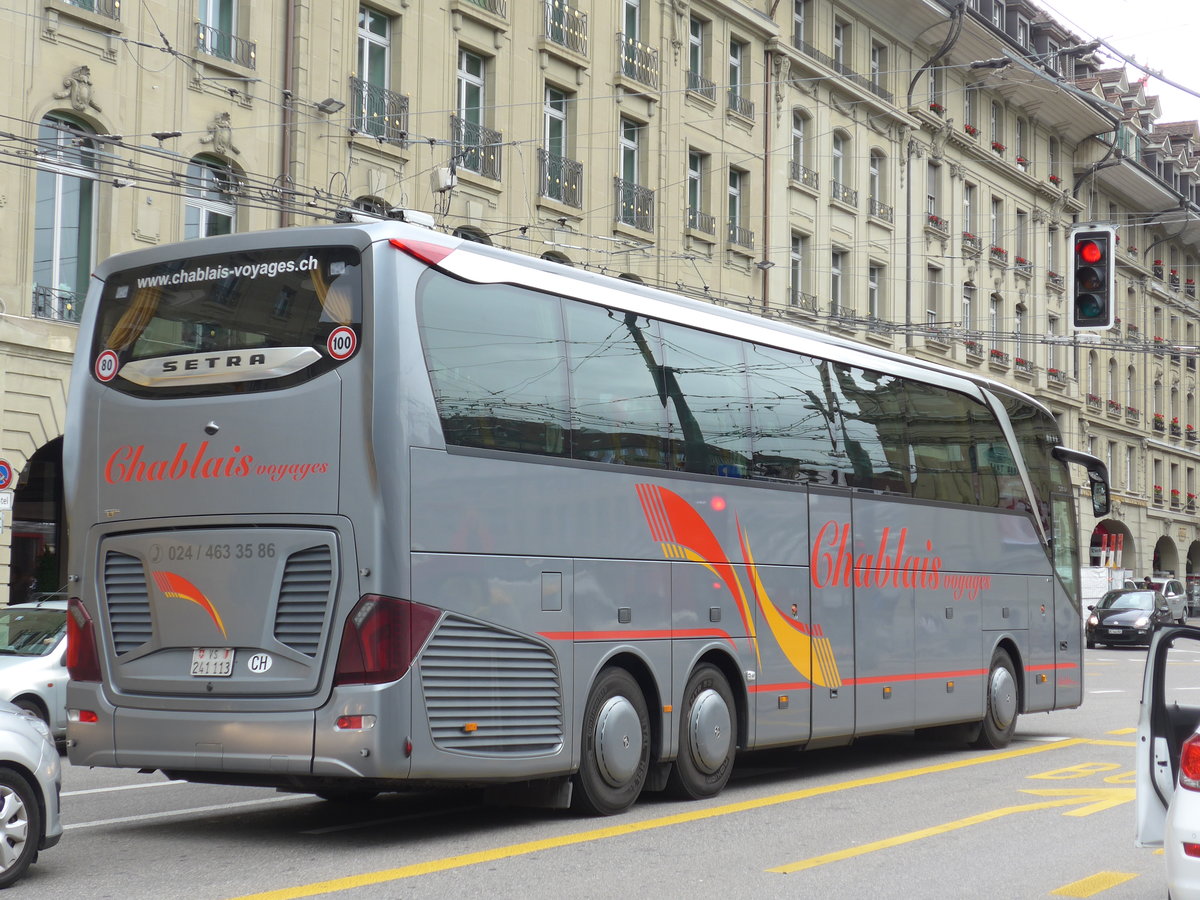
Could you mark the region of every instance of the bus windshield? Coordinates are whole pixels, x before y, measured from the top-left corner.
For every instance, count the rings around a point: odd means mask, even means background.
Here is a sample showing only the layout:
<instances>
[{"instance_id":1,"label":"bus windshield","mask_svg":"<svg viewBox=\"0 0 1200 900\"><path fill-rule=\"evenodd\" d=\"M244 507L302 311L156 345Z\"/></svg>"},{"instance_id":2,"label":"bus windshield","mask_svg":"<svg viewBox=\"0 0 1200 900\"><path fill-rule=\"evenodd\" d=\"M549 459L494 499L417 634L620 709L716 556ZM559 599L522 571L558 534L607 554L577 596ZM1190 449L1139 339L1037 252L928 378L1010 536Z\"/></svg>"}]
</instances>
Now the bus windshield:
<instances>
[{"instance_id":1,"label":"bus windshield","mask_svg":"<svg viewBox=\"0 0 1200 900\"><path fill-rule=\"evenodd\" d=\"M332 359L321 357L331 334L336 328L357 328L361 320L361 277L357 250L335 247L244 252L216 257L193 257L122 271L108 279L103 291L93 346L96 358L107 351L117 354L120 377L114 378L111 386L129 393L156 396L224 392L283 387L327 370ZM264 365L271 376L291 375L283 380L247 379L244 368L237 379L220 379L221 367L205 363L201 357L271 348L306 350L292 366ZM202 377L168 378L190 366ZM183 360L175 363L149 363L161 359Z\"/></svg>"}]
</instances>

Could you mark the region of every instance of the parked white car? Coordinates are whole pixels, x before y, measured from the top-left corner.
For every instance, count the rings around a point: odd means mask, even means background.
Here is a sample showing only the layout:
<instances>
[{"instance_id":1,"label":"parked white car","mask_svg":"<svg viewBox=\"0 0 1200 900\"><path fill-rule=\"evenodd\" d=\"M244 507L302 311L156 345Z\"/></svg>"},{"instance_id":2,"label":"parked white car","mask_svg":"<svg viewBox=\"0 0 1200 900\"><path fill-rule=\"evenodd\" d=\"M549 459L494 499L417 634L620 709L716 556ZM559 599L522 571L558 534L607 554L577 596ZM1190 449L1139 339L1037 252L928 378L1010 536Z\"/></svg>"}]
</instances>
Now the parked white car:
<instances>
[{"instance_id":1,"label":"parked white car","mask_svg":"<svg viewBox=\"0 0 1200 900\"><path fill-rule=\"evenodd\" d=\"M1163 594L1170 608L1172 619L1180 624L1185 624L1188 612L1186 591L1182 582L1176 579L1154 580L1152 585Z\"/></svg>"},{"instance_id":2,"label":"parked white car","mask_svg":"<svg viewBox=\"0 0 1200 900\"><path fill-rule=\"evenodd\" d=\"M40 851L55 846L63 834L59 803L61 783L61 761L48 728L42 720L9 703L0 702L0 888L6 888L19 879L37 858Z\"/></svg>"},{"instance_id":3,"label":"parked white car","mask_svg":"<svg viewBox=\"0 0 1200 900\"><path fill-rule=\"evenodd\" d=\"M66 731L66 688L68 673L65 665L67 600L55 597L34 602L0 608L0 698L32 713L46 722L55 738L64 738Z\"/></svg>"},{"instance_id":4,"label":"parked white car","mask_svg":"<svg viewBox=\"0 0 1200 900\"><path fill-rule=\"evenodd\" d=\"M1163 847L1166 864L1168 892L1172 900L1200 900L1200 707L1195 689L1195 662L1200 656L1200 628L1167 625L1154 632L1147 655L1136 749L1136 845L1143 847Z\"/></svg>"}]
</instances>

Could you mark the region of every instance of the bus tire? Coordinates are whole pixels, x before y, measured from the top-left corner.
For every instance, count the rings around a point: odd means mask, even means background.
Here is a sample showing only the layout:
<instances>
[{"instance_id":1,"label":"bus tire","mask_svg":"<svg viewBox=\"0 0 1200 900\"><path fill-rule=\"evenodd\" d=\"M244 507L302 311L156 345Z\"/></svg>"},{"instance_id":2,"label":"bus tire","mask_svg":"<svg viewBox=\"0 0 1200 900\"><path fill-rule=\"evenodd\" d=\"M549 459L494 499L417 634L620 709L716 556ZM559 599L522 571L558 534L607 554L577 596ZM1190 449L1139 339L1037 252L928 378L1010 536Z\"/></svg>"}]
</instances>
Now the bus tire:
<instances>
[{"instance_id":1,"label":"bus tire","mask_svg":"<svg viewBox=\"0 0 1200 900\"><path fill-rule=\"evenodd\" d=\"M576 776L575 806L594 815L613 815L629 809L638 798L645 783L649 767L651 737L646 703L638 683L629 672L620 668L607 668L602 670L592 687L586 705L582 732L580 768Z\"/></svg>"},{"instance_id":2,"label":"bus tire","mask_svg":"<svg viewBox=\"0 0 1200 900\"><path fill-rule=\"evenodd\" d=\"M980 748L1001 749L1009 745L1014 732L1019 708L1019 690L1014 665L1007 651L997 648L993 654L985 687L985 712L980 733L973 745Z\"/></svg>"},{"instance_id":3,"label":"bus tire","mask_svg":"<svg viewBox=\"0 0 1200 900\"><path fill-rule=\"evenodd\" d=\"M712 664L702 664L695 669L686 685L680 720L678 754L667 786L674 795L684 799L701 799L719 794L727 784L733 767L737 746L737 723L735 705L730 687L722 672Z\"/></svg>"}]
</instances>

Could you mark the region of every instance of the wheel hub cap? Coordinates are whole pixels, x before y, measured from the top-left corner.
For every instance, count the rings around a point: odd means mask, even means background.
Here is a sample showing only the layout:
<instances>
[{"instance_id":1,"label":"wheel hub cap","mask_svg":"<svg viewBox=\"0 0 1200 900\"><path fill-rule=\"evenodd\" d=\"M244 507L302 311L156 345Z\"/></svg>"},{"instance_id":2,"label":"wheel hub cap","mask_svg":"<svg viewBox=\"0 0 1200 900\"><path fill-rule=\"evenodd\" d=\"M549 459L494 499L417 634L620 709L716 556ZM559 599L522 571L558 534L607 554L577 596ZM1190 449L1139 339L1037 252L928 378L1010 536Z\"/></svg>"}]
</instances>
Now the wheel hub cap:
<instances>
[{"instance_id":1,"label":"wheel hub cap","mask_svg":"<svg viewBox=\"0 0 1200 900\"><path fill-rule=\"evenodd\" d=\"M605 702L598 717L595 738L595 749L600 773L611 786L618 787L629 782L636 772L642 755L642 739L640 719L634 706L624 697L612 697Z\"/></svg>"}]
</instances>

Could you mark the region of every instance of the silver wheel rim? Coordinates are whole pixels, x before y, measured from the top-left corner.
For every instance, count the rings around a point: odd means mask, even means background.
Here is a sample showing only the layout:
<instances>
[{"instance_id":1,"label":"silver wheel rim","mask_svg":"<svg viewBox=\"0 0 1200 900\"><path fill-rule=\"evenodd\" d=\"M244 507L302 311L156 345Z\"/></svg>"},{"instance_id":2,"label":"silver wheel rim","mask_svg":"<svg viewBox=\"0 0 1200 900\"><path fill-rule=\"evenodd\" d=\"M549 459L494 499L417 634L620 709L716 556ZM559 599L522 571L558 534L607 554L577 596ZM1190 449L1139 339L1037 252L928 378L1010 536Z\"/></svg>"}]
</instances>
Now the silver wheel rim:
<instances>
[{"instance_id":1,"label":"silver wheel rim","mask_svg":"<svg viewBox=\"0 0 1200 900\"><path fill-rule=\"evenodd\" d=\"M711 688L701 692L692 705L689 725L692 760L698 768L708 775L717 772L728 756L732 731L729 709L722 696Z\"/></svg>"},{"instance_id":2,"label":"silver wheel rim","mask_svg":"<svg viewBox=\"0 0 1200 900\"><path fill-rule=\"evenodd\" d=\"M600 773L607 783L614 787L620 787L628 783L637 771L642 755L642 735L640 718L633 704L624 696L615 696L608 699L601 708L597 721L595 736L595 746L597 762Z\"/></svg>"},{"instance_id":3,"label":"silver wheel rim","mask_svg":"<svg viewBox=\"0 0 1200 900\"><path fill-rule=\"evenodd\" d=\"M990 704L992 721L1001 731L1006 730L1015 718L1017 710L1016 682L1011 672L1006 666L999 666L993 672L990 679Z\"/></svg>"},{"instance_id":4,"label":"silver wheel rim","mask_svg":"<svg viewBox=\"0 0 1200 900\"><path fill-rule=\"evenodd\" d=\"M6 871L15 864L20 855L29 836L28 810L18 793L6 786L0 786L0 871Z\"/></svg>"}]
</instances>

